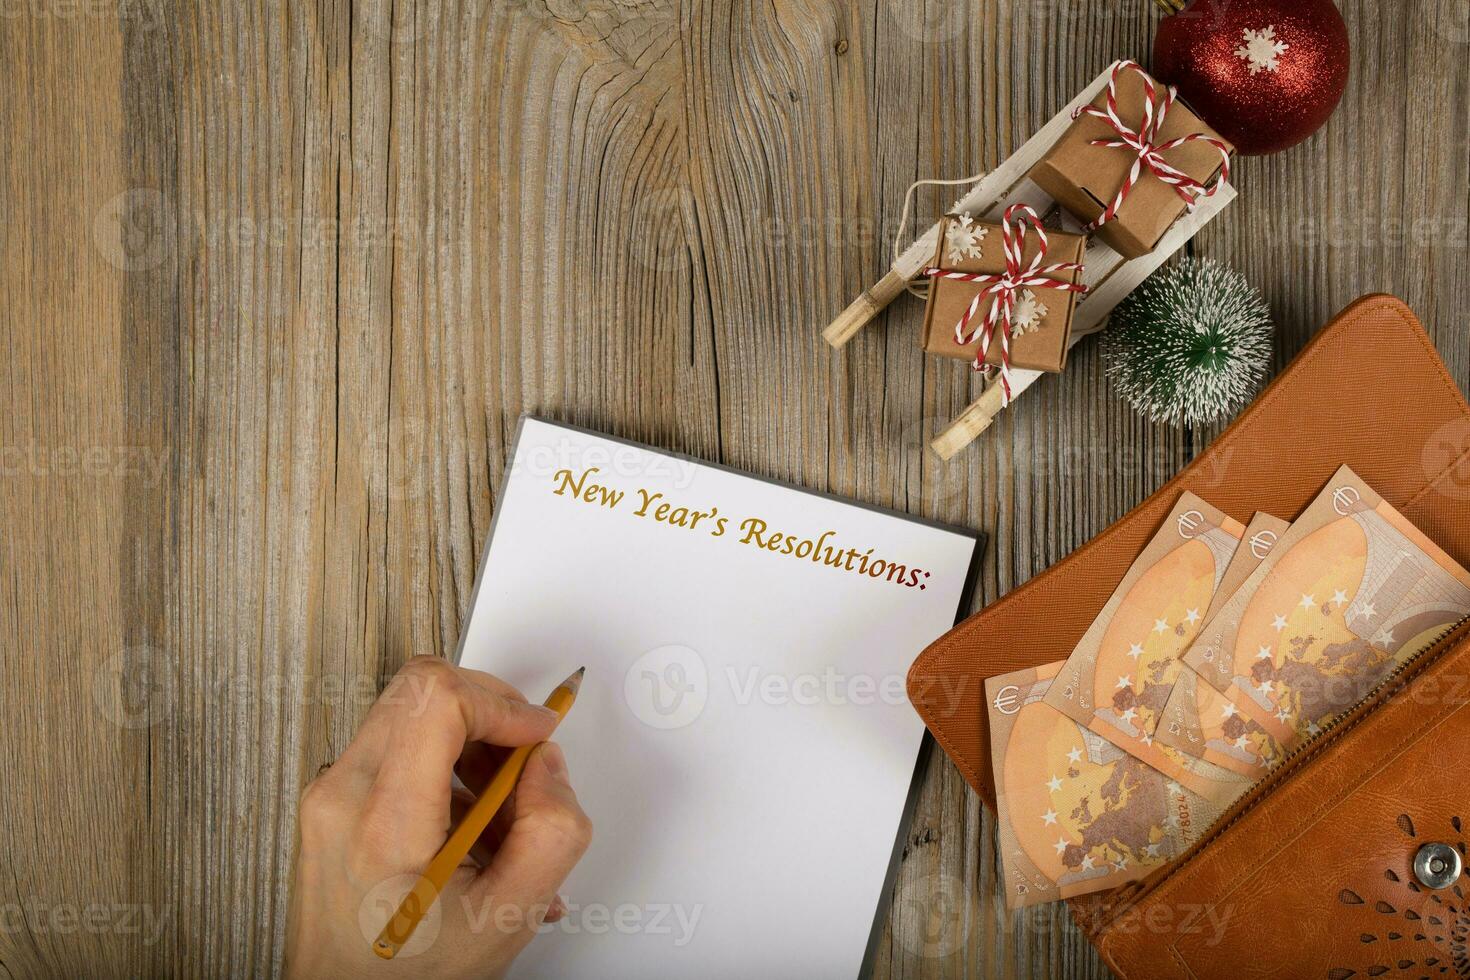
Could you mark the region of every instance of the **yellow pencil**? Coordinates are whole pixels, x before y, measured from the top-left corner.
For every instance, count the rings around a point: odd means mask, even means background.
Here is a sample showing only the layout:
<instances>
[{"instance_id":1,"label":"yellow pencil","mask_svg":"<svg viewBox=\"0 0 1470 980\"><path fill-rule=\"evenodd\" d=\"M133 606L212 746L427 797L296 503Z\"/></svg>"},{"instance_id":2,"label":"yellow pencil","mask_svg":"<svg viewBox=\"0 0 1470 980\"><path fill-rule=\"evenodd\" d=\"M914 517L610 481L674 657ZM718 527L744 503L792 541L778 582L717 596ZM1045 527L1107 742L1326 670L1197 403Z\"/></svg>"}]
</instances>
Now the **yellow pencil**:
<instances>
[{"instance_id":1,"label":"yellow pencil","mask_svg":"<svg viewBox=\"0 0 1470 980\"><path fill-rule=\"evenodd\" d=\"M385 959L391 959L408 941L420 921L437 899L450 876L462 863L475 843L508 797L522 773L534 746L522 746L514 750L455 828L373 943L373 952ZM576 671L557 687L544 702L563 719L574 702L585 670L584 666Z\"/></svg>"}]
</instances>

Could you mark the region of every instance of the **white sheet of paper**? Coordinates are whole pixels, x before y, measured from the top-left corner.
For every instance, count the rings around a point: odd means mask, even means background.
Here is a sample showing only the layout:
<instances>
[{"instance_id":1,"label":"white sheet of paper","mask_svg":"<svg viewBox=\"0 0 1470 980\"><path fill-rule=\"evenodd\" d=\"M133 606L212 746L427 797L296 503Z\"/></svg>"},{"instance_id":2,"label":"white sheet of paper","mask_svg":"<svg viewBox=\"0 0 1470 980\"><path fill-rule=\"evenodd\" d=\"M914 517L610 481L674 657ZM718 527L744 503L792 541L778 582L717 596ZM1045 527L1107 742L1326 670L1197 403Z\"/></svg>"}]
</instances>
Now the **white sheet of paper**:
<instances>
[{"instance_id":1,"label":"white sheet of paper","mask_svg":"<svg viewBox=\"0 0 1470 980\"><path fill-rule=\"evenodd\" d=\"M521 429L459 654L462 665L493 672L538 701L575 667L588 667L579 699L558 733L579 798L595 823L595 842L563 888L571 913L532 942L512 973L518 977L597 978L853 976L859 972L904 809L923 726L903 691L912 657L953 624L977 541L970 536L550 423L526 418ZM840 551L841 569L796 555L828 531L821 543ZM885 561L878 578L862 572L856 557ZM692 515L658 510L660 503L708 513L689 526ZM751 517L765 523L765 534L751 538ZM775 534L795 534L789 556Z\"/></svg>"}]
</instances>

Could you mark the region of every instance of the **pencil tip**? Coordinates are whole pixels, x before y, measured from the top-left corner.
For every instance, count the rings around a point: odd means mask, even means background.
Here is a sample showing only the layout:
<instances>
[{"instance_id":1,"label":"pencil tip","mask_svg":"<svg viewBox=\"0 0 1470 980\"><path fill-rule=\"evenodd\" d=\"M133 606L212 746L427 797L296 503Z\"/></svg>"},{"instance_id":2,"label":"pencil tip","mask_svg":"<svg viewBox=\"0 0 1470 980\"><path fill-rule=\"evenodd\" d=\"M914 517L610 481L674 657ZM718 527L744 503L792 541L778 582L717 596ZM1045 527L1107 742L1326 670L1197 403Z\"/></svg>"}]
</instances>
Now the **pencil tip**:
<instances>
[{"instance_id":1,"label":"pencil tip","mask_svg":"<svg viewBox=\"0 0 1470 980\"><path fill-rule=\"evenodd\" d=\"M576 672L576 676L580 677L584 675L587 667L583 666L578 668Z\"/></svg>"}]
</instances>

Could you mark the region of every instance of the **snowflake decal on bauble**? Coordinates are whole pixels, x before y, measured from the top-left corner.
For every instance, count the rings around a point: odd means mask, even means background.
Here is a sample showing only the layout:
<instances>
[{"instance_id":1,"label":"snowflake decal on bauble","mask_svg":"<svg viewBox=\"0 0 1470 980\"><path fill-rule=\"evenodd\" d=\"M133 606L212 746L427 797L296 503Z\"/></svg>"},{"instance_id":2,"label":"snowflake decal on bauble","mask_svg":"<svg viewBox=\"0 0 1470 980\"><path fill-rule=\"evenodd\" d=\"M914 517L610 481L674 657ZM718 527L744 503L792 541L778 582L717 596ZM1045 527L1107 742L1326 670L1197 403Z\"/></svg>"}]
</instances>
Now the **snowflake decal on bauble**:
<instances>
[{"instance_id":1,"label":"snowflake decal on bauble","mask_svg":"<svg viewBox=\"0 0 1470 980\"><path fill-rule=\"evenodd\" d=\"M1236 56L1248 63L1250 74L1255 75L1263 69L1275 73L1279 66L1279 57L1288 49L1289 45L1276 39L1274 25L1269 25L1261 30L1243 29L1244 42L1235 50Z\"/></svg>"},{"instance_id":2,"label":"snowflake decal on bauble","mask_svg":"<svg viewBox=\"0 0 1470 980\"><path fill-rule=\"evenodd\" d=\"M1049 311L1032 290L1024 289L1017 298L1012 315L1012 334L1018 336L1037 330Z\"/></svg>"},{"instance_id":3,"label":"snowflake decal on bauble","mask_svg":"<svg viewBox=\"0 0 1470 980\"><path fill-rule=\"evenodd\" d=\"M961 214L950 221L946 229L947 262L951 264L957 263L966 258L978 258L980 254L980 245L990 230L984 226L977 226L969 214Z\"/></svg>"}]
</instances>

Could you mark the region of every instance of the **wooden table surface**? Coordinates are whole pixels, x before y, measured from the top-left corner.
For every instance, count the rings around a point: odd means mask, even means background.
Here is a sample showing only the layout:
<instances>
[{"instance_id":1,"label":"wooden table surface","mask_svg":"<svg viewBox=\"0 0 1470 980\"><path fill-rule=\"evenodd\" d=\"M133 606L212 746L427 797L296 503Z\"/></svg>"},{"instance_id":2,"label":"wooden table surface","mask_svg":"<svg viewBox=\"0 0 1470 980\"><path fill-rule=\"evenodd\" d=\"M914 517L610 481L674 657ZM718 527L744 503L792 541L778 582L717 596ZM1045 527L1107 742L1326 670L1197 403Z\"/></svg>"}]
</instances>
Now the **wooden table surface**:
<instances>
[{"instance_id":1,"label":"wooden table surface","mask_svg":"<svg viewBox=\"0 0 1470 980\"><path fill-rule=\"evenodd\" d=\"M1 743L0 975L262 973L280 966L299 789L344 747L379 686L412 654L453 652L518 415L534 412L861 500L983 529L989 536L975 607L991 601L1087 541L1183 466L1217 432L1145 425L1109 392L1093 340L1081 344L1066 375L1044 379L972 448L944 466L923 447L977 390L966 368L920 355L920 303L906 298L840 353L819 341L819 329L884 268L904 187L918 176L958 177L996 164L1116 56L1146 55L1156 18L1145 0L733 0L377 0L210 6L154 0L39 0L7 7L0 31L0 314L4 321ZM1394 291L1419 311L1462 389L1470 382L1470 10L1466 0L1343 0L1355 47L1353 80L1330 128L1299 148L1238 166L1239 201L1195 240L1195 252L1233 264L1262 287L1279 322L1278 369L1332 313L1365 291ZM875 973L880 977L1105 976L1105 969L1058 907L1011 916L999 901L992 821L942 753L932 752ZM923 197L926 220L955 195Z\"/></svg>"}]
</instances>

